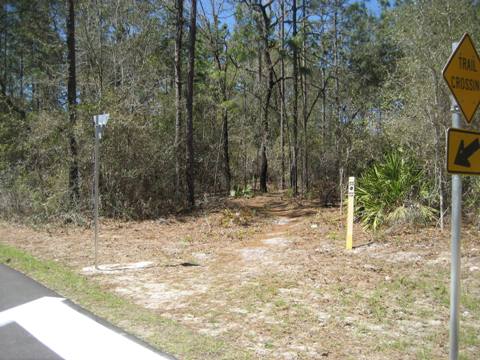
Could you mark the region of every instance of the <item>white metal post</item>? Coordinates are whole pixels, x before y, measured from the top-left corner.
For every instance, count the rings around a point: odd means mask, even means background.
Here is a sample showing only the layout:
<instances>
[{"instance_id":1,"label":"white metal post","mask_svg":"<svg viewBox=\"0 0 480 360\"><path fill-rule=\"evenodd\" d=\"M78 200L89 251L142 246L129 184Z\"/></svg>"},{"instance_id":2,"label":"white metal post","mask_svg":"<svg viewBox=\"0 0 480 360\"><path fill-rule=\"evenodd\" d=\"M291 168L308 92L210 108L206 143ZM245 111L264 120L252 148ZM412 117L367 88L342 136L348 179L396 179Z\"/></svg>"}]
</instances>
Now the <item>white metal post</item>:
<instances>
[{"instance_id":1,"label":"white metal post","mask_svg":"<svg viewBox=\"0 0 480 360\"><path fill-rule=\"evenodd\" d=\"M461 226L462 192L462 184L461 175L457 174L452 174L452 194L451 217L451 279L450 310L450 329L449 350L450 360L457 360L459 352L459 313L460 291L460 260ZM461 128L461 122L459 108L453 96L451 96L452 128ZM454 52L459 43L452 43L452 52Z\"/></svg>"},{"instance_id":2,"label":"white metal post","mask_svg":"<svg viewBox=\"0 0 480 360\"><path fill-rule=\"evenodd\" d=\"M95 139L94 152L94 199L93 197L94 205L94 264L96 269L98 270L98 234L99 192L99 162L100 164L99 146L100 138L101 140L103 130L107 123L109 118L109 114L103 114L94 116Z\"/></svg>"},{"instance_id":3,"label":"white metal post","mask_svg":"<svg viewBox=\"0 0 480 360\"><path fill-rule=\"evenodd\" d=\"M94 233L95 231L94 240L94 264L96 269L98 269L97 255L98 251L98 215L99 193L99 170L98 172L99 164L99 135L100 127L98 124L98 116L94 116L95 137L94 156Z\"/></svg>"},{"instance_id":4,"label":"white metal post","mask_svg":"<svg viewBox=\"0 0 480 360\"><path fill-rule=\"evenodd\" d=\"M450 360L458 360L458 344L459 322L460 283L460 264L461 260L460 255L461 233L462 189L462 182L461 175L457 174L452 174L452 197L451 220L451 285L450 308ZM461 121L458 106L452 97L452 128L461 128Z\"/></svg>"}]
</instances>

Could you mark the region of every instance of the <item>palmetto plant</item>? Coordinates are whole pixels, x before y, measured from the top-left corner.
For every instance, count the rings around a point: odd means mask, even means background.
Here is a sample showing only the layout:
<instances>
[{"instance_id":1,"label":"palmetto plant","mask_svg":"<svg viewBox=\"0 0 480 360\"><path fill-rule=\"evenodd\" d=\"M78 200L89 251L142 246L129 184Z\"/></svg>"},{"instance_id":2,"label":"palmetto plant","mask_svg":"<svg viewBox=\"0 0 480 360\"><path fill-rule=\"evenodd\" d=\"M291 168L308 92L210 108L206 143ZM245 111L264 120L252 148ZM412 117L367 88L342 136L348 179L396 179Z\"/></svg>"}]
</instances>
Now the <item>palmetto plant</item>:
<instances>
[{"instance_id":1,"label":"palmetto plant","mask_svg":"<svg viewBox=\"0 0 480 360\"><path fill-rule=\"evenodd\" d=\"M359 180L357 189L356 204L357 212L365 227L376 230L383 225L392 225L402 223L425 223L435 218L436 210L423 203L422 194L426 183L423 172L418 166L415 161L407 157L400 151L395 151L385 156L384 161L368 169Z\"/></svg>"}]
</instances>

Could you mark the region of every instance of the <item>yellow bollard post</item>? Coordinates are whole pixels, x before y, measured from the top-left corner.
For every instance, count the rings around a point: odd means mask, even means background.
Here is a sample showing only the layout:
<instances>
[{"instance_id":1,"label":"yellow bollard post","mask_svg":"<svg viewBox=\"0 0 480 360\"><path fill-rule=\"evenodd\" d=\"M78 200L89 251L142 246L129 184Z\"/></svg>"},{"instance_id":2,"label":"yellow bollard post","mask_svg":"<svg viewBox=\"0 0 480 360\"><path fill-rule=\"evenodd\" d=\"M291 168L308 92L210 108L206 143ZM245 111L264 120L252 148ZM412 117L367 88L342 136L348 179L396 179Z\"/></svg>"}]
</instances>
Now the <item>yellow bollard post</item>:
<instances>
[{"instance_id":1,"label":"yellow bollard post","mask_svg":"<svg viewBox=\"0 0 480 360\"><path fill-rule=\"evenodd\" d=\"M348 203L347 222L346 249L351 250L353 246L353 228L354 206L354 201L355 181L355 177L349 177L348 188Z\"/></svg>"}]
</instances>

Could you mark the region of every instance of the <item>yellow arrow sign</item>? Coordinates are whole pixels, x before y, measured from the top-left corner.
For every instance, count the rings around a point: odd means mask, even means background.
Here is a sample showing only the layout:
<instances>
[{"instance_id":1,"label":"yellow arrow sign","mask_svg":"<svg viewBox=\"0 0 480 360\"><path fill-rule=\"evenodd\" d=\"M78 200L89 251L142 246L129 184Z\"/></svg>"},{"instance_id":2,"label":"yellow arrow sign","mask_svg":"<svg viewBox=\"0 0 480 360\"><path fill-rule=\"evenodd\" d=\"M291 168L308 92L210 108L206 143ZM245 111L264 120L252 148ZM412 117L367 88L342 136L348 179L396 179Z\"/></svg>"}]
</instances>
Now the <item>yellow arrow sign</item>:
<instances>
[{"instance_id":1,"label":"yellow arrow sign","mask_svg":"<svg viewBox=\"0 0 480 360\"><path fill-rule=\"evenodd\" d=\"M480 175L480 132L476 132L450 128L448 131L447 146L447 171L450 173L456 173L470 175Z\"/></svg>"},{"instance_id":2,"label":"yellow arrow sign","mask_svg":"<svg viewBox=\"0 0 480 360\"><path fill-rule=\"evenodd\" d=\"M480 59L473 43L469 35L465 33L456 49L452 54L443 70L443 75L467 122L470 123L480 103Z\"/></svg>"}]
</instances>

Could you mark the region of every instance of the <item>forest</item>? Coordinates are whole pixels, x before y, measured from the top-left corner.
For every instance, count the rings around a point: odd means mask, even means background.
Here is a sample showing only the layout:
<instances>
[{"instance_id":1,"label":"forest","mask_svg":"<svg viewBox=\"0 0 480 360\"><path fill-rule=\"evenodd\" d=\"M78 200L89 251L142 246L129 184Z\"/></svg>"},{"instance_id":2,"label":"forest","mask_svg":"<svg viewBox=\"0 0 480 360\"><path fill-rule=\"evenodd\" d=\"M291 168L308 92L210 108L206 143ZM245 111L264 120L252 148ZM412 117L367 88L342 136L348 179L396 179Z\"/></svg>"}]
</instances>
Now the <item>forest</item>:
<instances>
[{"instance_id":1,"label":"forest","mask_svg":"<svg viewBox=\"0 0 480 360\"><path fill-rule=\"evenodd\" d=\"M131 219L155 218L166 212L189 210L213 195L247 196L252 193L283 190L288 196L319 199L324 206L340 203L348 176L359 177L359 210L364 222L374 228L390 220L426 221L443 227L443 215L448 216L451 178L445 171L445 133L451 122L450 93L442 77L442 69L450 55L453 43L467 31L475 42L480 34L480 5L474 0L380 0L378 14L371 11L366 1L321 0L5 0L0 10L0 215L8 219L29 219L36 222L63 221L81 223L92 216L94 126L91 119L98 114L111 114L101 142L100 190L103 216ZM473 177L464 177L465 214L475 219L480 201L480 182Z\"/></svg>"}]
</instances>

